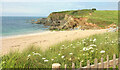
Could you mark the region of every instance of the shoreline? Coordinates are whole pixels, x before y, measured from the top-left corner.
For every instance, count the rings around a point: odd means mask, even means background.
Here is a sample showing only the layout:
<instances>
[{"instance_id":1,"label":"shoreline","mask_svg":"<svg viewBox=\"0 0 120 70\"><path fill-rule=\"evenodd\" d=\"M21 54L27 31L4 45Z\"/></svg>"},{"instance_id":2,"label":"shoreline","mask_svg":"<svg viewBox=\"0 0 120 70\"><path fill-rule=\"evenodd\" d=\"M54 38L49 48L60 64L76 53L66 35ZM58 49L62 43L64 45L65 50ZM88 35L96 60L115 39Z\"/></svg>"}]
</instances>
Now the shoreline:
<instances>
[{"instance_id":1,"label":"shoreline","mask_svg":"<svg viewBox=\"0 0 120 70\"><path fill-rule=\"evenodd\" d=\"M41 49L41 50L45 51L47 49L51 46L57 44L61 42L68 41L72 41L78 39L84 38L95 34L101 34L107 32L106 29L103 29L99 30L80 30L64 31L50 31L39 33L30 34L17 36L10 37L6 38L2 38L2 55L9 53L11 50L12 52L18 50L16 51L20 51L20 52L26 48L27 48L32 45L34 45L34 47L40 47Z\"/></svg>"},{"instance_id":2,"label":"shoreline","mask_svg":"<svg viewBox=\"0 0 120 70\"><path fill-rule=\"evenodd\" d=\"M0 37L0 38L5 39L13 38L24 37L29 36L40 35L52 32L53 31L45 31L43 32L39 32L33 33L23 34L17 35L5 36Z\"/></svg>"}]
</instances>

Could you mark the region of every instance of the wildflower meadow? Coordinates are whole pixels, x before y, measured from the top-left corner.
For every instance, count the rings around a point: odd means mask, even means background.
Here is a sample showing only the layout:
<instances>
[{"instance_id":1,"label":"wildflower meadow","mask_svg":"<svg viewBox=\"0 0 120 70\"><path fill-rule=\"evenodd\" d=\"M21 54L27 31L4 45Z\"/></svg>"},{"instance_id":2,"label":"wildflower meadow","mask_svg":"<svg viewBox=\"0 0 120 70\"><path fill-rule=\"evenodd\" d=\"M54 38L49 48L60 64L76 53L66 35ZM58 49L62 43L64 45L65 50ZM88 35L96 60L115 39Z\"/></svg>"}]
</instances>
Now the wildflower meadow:
<instances>
[{"instance_id":1,"label":"wildflower meadow","mask_svg":"<svg viewBox=\"0 0 120 70\"><path fill-rule=\"evenodd\" d=\"M64 65L67 64L67 68L71 68L72 62L74 62L76 66L76 68L79 68L80 62L82 62L82 65L85 66L86 66L87 59L88 61L89 59L92 65L94 63L94 59L97 58L99 63L101 57L103 57L105 62L106 60L106 55L109 55L110 59L112 59L112 55L115 54L116 54L118 58L118 32L109 32L107 33L94 35L83 39L79 39L72 41L64 41L58 44L51 46L50 47L50 48L43 52L40 48L35 48L37 47L33 45L29 48L20 53L20 52L9 53L8 55L0 56L2 57L2 61L1 64L3 68L51 68L52 64L55 63L59 63L63 66L60 67L64 68Z\"/></svg>"}]
</instances>

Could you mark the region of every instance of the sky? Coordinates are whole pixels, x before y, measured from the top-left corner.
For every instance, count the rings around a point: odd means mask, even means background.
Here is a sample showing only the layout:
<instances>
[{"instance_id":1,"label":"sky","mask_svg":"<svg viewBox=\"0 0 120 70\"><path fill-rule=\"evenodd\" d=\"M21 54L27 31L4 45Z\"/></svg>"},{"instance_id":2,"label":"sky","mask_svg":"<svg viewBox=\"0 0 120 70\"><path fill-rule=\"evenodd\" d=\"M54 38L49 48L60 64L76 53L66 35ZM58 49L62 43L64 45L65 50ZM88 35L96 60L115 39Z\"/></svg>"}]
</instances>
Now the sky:
<instances>
[{"instance_id":1,"label":"sky","mask_svg":"<svg viewBox=\"0 0 120 70\"><path fill-rule=\"evenodd\" d=\"M97 1L91 0L93 1L89 0L85 1L86 0L68 0L70 1L66 0L2 0L2 2L0 4L0 10L2 7L2 16L47 16L52 12L62 11L69 10L87 9L96 8L98 10L117 10L118 8L118 0L97 0L99 1L95 0Z\"/></svg>"}]
</instances>

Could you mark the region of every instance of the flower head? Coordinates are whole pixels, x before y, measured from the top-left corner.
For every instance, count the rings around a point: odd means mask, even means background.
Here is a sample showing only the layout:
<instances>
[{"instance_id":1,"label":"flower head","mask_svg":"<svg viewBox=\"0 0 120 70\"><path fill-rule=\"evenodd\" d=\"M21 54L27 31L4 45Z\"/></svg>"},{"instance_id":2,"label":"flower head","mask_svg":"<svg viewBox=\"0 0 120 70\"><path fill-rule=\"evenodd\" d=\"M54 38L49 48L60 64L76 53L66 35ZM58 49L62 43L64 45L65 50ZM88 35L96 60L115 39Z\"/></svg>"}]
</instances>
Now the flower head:
<instances>
[{"instance_id":1,"label":"flower head","mask_svg":"<svg viewBox=\"0 0 120 70\"><path fill-rule=\"evenodd\" d=\"M28 57L32 56L30 55L29 53Z\"/></svg>"},{"instance_id":2,"label":"flower head","mask_svg":"<svg viewBox=\"0 0 120 70\"><path fill-rule=\"evenodd\" d=\"M42 58L43 60L47 58Z\"/></svg>"},{"instance_id":3,"label":"flower head","mask_svg":"<svg viewBox=\"0 0 120 70\"><path fill-rule=\"evenodd\" d=\"M62 54L57 54L60 55Z\"/></svg>"},{"instance_id":4,"label":"flower head","mask_svg":"<svg viewBox=\"0 0 120 70\"><path fill-rule=\"evenodd\" d=\"M61 58L64 58L64 56L61 56Z\"/></svg>"},{"instance_id":5,"label":"flower head","mask_svg":"<svg viewBox=\"0 0 120 70\"><path fill-rule=\"evenodd\" d=\"M71 61L73 59L70 58L69 60Z\"/></svg>"},{"instance_id":6,"label":"flower head","mask_svg":"<svg viewBox=\"0 0 120 70\"><path fill-rule=\"evenodd\" d=\"M84 46L83 51L86 51L86 48Z\"/></svg>"},{"instance_id":7,"label":"flower head","mask_svg":"<svg viewBox=\"0 0 120 70\"><path fill-rule=\"evenodd\" d=\"M105 51L103 50L101 51L99 52L101 53L105 53Z\"/></svg>"},{"instance_id":8,"label":"flower head","mask_svg":"<svg viewBox=\"0 0 120 70\"><path fill-rule=\"evenodd\" d=\"M94 52L94 50L91 50L91 52Z\"/></svg>"},{"instance_id":9,"label":"flower head","mask_svg":"<svg viewBox=\"0 0 120 70\"><path fill-rule=\"evenodd\" d=\"M44 62L48 62L50 60L44 60Z\"/></svg>"},{"instance_id":10,"label":"flower head","mask_svg":"<svg viewBox=\"0 0 120 70\"><path fill-rule=\"evenodd\" d=\"M73 53L70 53L68 54L73 55Z\"/></svg>"},{"instance_id":11,"label":"flower head","mask_svg":"<svg viewBox=\"0 0 120 70\"><path fill-rule=\"evenodd\" d=\"M93 47L89 47L89 49L93 49Z\"/></svg>"},{"instance_id":12,"label":"flower head","mask_svg":"<svg viewBox=\"0 0 120 70\"><path fill-rule=\"evenodd\" d=\"M92 41L95 42L97 40L95 39Z\"/></svg>"},{"instance_id":13,"label":"flower head","mask_svg":"<svg viewBox=\"0 0 120 70\"><path fill-rule=\"evenodd\" d=\"M41 56L41 54L39 53L33 53L33 55L37 55Z\"/></svg>"},{"instance_id":14,"label":"flower head","mask_svg":"<svg viewBox=\"0 0 120 70\"><path fill-rule=\"evenodd\" d=\"M53 61L55 59L50 59Z\"/></svg>"}]
</instances>

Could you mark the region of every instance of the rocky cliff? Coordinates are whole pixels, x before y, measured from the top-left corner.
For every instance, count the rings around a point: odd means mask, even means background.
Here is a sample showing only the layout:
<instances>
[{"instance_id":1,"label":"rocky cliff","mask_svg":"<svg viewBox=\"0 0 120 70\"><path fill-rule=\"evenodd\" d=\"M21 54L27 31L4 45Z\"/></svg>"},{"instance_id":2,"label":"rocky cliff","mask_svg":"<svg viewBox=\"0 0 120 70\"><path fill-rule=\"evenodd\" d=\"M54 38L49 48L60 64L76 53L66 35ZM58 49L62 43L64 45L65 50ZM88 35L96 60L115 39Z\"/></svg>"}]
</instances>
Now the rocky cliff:
<instances>
[{"instance_id":1,"label":"rocky cliff","mask_svg":"<svg viewBox=\"0 0 120 70\"><path fill-rule=\"evenodd\" d=\"M74 10L76 11L70 11L56 12L51 13L47 18L44 18L40 19L36 22L35 23L39 24L43 24L47 26L50 26L50 28L48 29L53 30L63 30L78 29L97 29L101 28L99 27L95 24L89 23L87 22L88 18L84 16L88 15L92 15L92 12L95 12L92 10L76 10L78 11ZM79 14L79 18L78 16Z\"/></svg>"}]
</instances>

